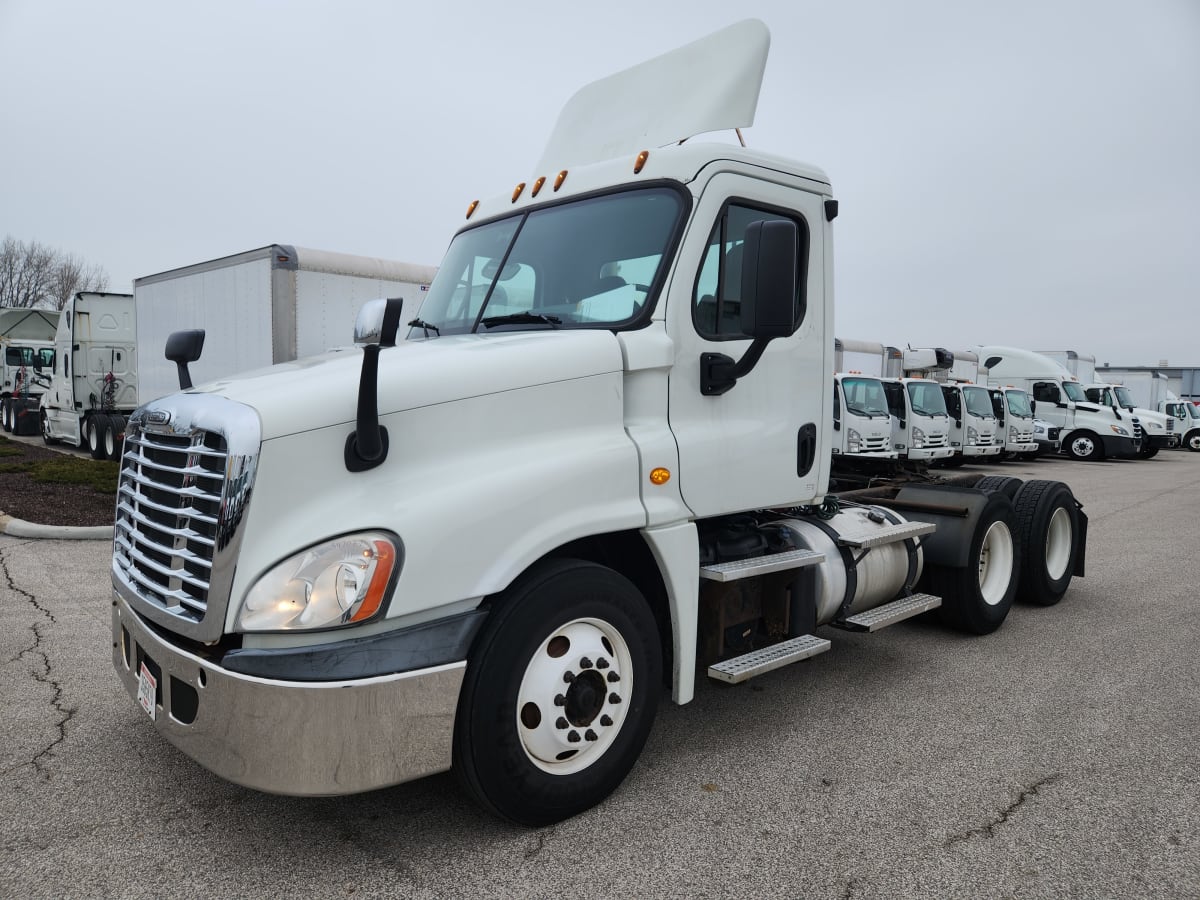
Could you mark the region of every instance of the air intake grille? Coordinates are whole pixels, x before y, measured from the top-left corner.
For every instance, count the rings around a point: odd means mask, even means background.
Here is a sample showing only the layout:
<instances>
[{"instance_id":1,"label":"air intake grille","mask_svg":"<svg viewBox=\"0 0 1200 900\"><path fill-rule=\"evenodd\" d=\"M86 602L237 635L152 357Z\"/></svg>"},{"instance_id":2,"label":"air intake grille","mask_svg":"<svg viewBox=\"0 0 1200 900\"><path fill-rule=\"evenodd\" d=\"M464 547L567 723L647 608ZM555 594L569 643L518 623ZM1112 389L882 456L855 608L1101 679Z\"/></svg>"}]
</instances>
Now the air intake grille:
<instances>
[{"instance_id":1,"label":"air intake grille","mask_svg":"<svg viewBox=\"0 0 1200 900\"><path fill-rule=\"evenodd\" d=\"M225 439L216 433L196 429L189 434L163 434L133 430L126 437L119 484L114 542L114 567L143 600L171 614L196 622L203 621L206 610L219 531L228 455Z\"/></svg>"}]
</instances>

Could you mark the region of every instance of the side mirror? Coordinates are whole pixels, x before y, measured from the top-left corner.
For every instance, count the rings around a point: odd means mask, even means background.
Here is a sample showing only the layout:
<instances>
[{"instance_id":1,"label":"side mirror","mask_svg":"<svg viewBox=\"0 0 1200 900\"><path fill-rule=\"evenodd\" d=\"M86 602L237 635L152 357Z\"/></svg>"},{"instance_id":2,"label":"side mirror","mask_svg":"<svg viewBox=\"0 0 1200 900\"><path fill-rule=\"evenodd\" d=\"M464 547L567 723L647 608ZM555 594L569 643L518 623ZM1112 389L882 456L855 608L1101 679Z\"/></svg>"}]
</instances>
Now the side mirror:
<instances>
[{"instance_id":1,"label":"side mirror","mask_svg":"<svg viewBox=\"0 0 1200 900\"><path fill-rule=\"evenodd\" d=\"M372 300L363 306L356 321L354 336L355 343L363 346L363 358L357 402L356 430L348 436L344 450L344 461L349 472L366 471L379 465L386 459L388 451L387 429L380 425L378 414L378 358L381 348L395 346L400 323L403 302L401 298Z\"/></svg>"},{"instance_id":2,"label":"side mirror","mask_svg":"<svg viewBox=\"0 0 1200 900\"><path fill-rule=\"evenodd\" d=\"M1036 413L1036 400L1030 399L1030 405L1031 413Z\"/></svg>"},{"instance_id":3,"label":"side mirror","mask_svg":"<svg viewBox=\"0 0 1200 900\"><path fill-rule=\"evenodd\" d=\"M793 335L806 313L803 299L797 317L796 300L799 267L798 230L794 222L783 220L760 220L750 224L744 233L741 281L740 324L742 332L754 340L738 362L723 353L703 353L701 357L701 393L707 396L724 394L754 368L771 339Z\"/></svg>"},{"instance_id":4,"label":"side mirror","mask_svg":"<svg viewBox=\"0 0 1200 900\"><path fill-rule=\"evenodd\" d=\"M205 331L201 329L175 332L170 335L166 343L165 358L176 363L180 389L185 390L193 386L187 364L199 360L202 352L205 336Z\"/></svg>"}]
</instances>

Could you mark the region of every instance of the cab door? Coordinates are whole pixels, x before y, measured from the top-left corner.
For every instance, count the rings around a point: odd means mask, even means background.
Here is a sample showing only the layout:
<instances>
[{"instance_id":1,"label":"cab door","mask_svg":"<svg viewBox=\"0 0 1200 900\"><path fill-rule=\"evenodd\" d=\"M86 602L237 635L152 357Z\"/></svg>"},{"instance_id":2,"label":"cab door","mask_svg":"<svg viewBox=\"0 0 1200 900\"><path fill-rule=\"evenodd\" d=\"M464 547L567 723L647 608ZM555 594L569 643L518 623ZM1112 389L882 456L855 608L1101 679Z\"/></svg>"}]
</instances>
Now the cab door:
<instances>
[{"instance_id":1,"label":"cab door","mask_svg":"<svg viewBox=\"0 0 1200 900\"><path fill-rule=\"evenodd\" d=\"M828 482L832 412L833 343L824 273L829 264L823 194L725 171L710 177L698 201L673 280L668 311L668 328L676 353L669 384L669 420L679 451L679 488L684 501L697 518L770 506L802 503L823 495ZM772 339L754 368L725 393L706 396L701 389L702 356L707 353L723 354L736 362L748 351L752 340L741 331L741 259L746 226L764 220L785 219L796 223L800 247L796 307L797 329L791 336Z\"/></svg>"}]
</instances>

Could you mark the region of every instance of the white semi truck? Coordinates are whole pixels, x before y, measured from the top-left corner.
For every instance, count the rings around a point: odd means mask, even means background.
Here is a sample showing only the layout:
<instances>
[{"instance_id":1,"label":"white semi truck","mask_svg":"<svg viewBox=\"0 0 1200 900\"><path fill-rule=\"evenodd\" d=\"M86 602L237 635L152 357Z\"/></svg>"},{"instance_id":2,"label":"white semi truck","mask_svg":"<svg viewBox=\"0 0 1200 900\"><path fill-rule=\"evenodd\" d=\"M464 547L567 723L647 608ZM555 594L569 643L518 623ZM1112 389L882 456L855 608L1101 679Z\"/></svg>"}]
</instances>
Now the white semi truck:
<instances>
[{"instance_id":1,"label":"white semi truck","mask_svg":"<svg viewBox=\"0 0 1200 900\"><path fill-rule=\"evenodd\" d=\"M824 651L838 628L870 632L928 610L975 634L999 628L1018 592L1036 603L1055 604L1084 566L1087 521L1068 486L1056 481L1011 482L982 489L912 486L837 503L829 494L834 348L831 238L837 203L821 169L751 149L680 139L752 123L769 40L766 26L752 19L584 88L565 106L540 163L497 196L472 203L406 339L400 325L414 315L395 300L367 304L354 332L360 346L186 389L147 403L130 420L122 463L112 565L114 670L164 738L220 776L260 790L305 796L359 792L449 769L485 808L527 826L556 822L598 803L619 785L643 749L664 685L677 704L692 700L697 673L734 684ZM185 368L199 350L187 335L169 341L170 359Z\"/></svg>"},{"instance_id":2,"label":"white semi truck","mask_svg":"<svg viewBox=\"0 0 1200 900\"><path fill-rule=\"evenodd\" d=\"M1075 459L1096 460L1106 458L1138 458L1141 453L1143 432L1136 417L1108 407L1102 407L1089 401L1079 379L1058 362L1038 352L1008 346L988 345L978 351L981 362L988 371L989 384L998 388L1010 386L1026 390L1034 402L1033 414L1060 428L1061 447Z\"/></svg>"},{"instance_id":3,"label":"white semi truck","mask_svg":"<svg viewBox=\"0 0 1200 900\"><path fill-rule=\"evenodd\" d=\"M1117 416L1121 416L1120 409L1137 418L1143 433L1139 454L1140 458L1153 458L1159 450L1178 446L1177 424L1173 418L1160 412L1153 406L1144 406L1134 402L1131 395L1116 384L1097 377L1095 360L1094 356L1071 350L1036 351L1059 363L1078 379L1084 388L1085 395L1090 402L1111 408Z\"/></svg>"},{"instance_id":4,"label":"white semi truck","mask_svg":"<svg viewBox=\"0 0 1200 900\"><path fill-rule=\"evenodd\" d=\"M56 310L17 308L0 308L0 424L5 432L21 434L38 434L38 406L44 380L39 375L40 370L48 370L52 367L54 351L53 339L60 313Z\"/></svg>"},{"instance_id":5,"label":"white semi truck","mask_svg":"<svg viewBox=\"0 0 1200 900\"><path fill-rule=\"evenodd\" d=\"M68 301L59 320L54 340L55 354L48 385L40 400L40 430L46 443L61 442L88 449L95 459L116 459L120 449L126 418L137 406L137 355L133 297L127 293L79 292Z\"/></svg>"},{"instance_id":6,"label":"white semi truck","mask_svg":"<svg viewBox=\"0 0 1200 900\"><path fill-rule=\"evenodd\" d=\"M178 389L176 367L163 357L162 349L170 333L192 329L206 332L204 354L194 367L194 380L205 381L317 354L346 342L362 303L378 297L402 297L406 309L416 310L436 271L433 267L273 243L264 247L135 279L134 288L138 342L147 349L140 357L139 400L143 403Z\"/></svg>"}]
</instances>

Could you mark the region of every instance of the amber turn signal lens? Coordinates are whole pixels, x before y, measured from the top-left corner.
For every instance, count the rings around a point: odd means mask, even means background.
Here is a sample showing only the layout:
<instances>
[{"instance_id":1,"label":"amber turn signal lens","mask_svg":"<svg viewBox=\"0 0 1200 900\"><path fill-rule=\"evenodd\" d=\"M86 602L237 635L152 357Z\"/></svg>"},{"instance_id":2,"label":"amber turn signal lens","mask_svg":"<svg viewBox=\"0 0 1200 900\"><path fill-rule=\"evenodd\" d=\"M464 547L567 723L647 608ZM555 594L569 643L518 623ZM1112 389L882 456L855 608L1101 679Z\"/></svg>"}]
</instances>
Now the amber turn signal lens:
<instances>
[{"instance_id":1,"label":"amber turn signal lens","mask_svg":"<svg viewBox=\"0 0 1200 900\"><path fill-rule=\"evenodd\" d=\"M657 467L651 471L649 478L652 484L661 486L669 481L671 474L669 470L661 467Z\"/></svg>"}]
</instances>

